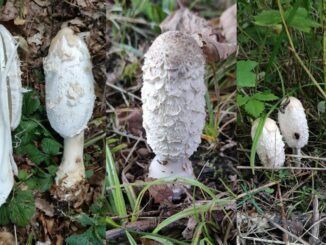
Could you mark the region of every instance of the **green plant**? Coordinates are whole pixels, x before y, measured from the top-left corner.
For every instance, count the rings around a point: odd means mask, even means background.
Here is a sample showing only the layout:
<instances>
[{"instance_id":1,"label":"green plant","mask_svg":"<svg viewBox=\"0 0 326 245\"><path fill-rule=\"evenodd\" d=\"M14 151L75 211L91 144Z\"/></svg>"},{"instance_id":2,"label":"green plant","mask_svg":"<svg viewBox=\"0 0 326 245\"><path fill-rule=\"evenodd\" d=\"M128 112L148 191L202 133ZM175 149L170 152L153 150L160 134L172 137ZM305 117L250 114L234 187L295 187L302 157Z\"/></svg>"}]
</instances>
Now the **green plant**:
<instances>
[{"instance_id":1,"label":"green plant","mask_svg":"<svg viewBox=\"0 0 326 245\"><path fill-rule=\"evenodd\" d=\"M82 233L77 235L73 235L69 237L65 240L67 244L72 245L87 245L91 244L98 245L102 245L104 240L105 240L105 234L106 228L105 223L103 219L95 218L93 218L84 213L74 216L73 220L79 223L84 227L88 227L86 231Z\"/></svg>"},{"instance_id":2,"label":"green plant","mask_svg":"<svg viewBox=\"0 0 326 245\"><path fill-rule=\"evenodd\" d=\"M26 226L34 214L35 210L35 206L33 194L31 190L24 191L17 187L16 187L4 205L0 207L0 225L6 225L10 223L18 224L16 225L21 226Z\"/></svg>"}]
</instances>

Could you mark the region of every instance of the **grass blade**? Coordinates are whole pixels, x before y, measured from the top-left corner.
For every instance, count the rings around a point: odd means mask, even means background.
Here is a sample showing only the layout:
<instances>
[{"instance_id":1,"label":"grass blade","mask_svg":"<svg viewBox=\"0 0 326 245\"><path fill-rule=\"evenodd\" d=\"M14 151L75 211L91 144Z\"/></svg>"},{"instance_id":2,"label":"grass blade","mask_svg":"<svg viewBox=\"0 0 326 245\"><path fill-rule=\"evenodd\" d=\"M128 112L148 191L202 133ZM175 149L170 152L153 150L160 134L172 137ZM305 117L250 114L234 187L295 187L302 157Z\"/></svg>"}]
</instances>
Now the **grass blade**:
<instances>
[{"instance_id":1,"label":"grass blade","mask_svg":"<svg viewBox=\"0 0 326 245\"><path fill-rule=\"evenodd\" d=\"M108 145L106 145L106 160L107 180L107 185L111 190L111 194L109 191L109 201L111 201L111 203L112 209L116 211L117 215L122 216L127 216L127 212L125 202L122 191L115 165L110 149Z\"/></svg>"}]
</instances>

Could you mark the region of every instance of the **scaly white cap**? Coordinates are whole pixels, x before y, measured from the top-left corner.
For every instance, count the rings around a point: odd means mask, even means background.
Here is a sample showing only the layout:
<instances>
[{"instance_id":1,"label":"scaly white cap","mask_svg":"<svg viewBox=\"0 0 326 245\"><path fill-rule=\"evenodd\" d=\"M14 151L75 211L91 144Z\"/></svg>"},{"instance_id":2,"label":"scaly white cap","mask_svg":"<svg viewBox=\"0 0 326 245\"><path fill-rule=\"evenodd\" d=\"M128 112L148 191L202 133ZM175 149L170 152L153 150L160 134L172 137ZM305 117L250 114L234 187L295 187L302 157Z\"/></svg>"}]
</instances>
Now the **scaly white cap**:
<instances>
[{"instance_id":1,"label":"scaly white cap","mask_svg":"<svg viewBox=\"0 0 326 245\"><path fill-rule=\"evenodd\" d=\"M88 49L84 41L79 36L75 35L72 29L65 27L59 31L52 41L50 46L48 55L44 60L44 64L46 87L46 108L48 117L52 127L56 131L64 138L72 137L82 132L87 126L88 121L91 117L93 110L95 98L94 89L94 80L92 72L92 66Z\"/></svg>"},{"instance_id":2,"label":"scaly white cap","mask_svg":"<svg viewBox=\"0 0 326 245\"><path fill-rule=\"evenodd\" d=\"M204 58L201 50L194 39L189 35L176 31L170 31L162 34L155 40L145 55L145 60L142 68L143 72L142 103L143 101L143 125L146 131L147 137L147 141L160 161L175 159L188 159L197 148L201 141L201 135L205 121L205 97L206 89L204 81Z\"/></svg>"},{"instance_id":3,"label":"scaly white cap","mask_svg":"<svg viewBox=\"0 0 326 245\"><path fill-rule=\"evenodd\" d=\"M285 161L284 142L282 141L282 137L279 129L275 121L269 118L266 118L264 126L257 145L257 153L263 165L267 167L282 167ZM257 128L259 123L259 119L256 119L252 125L251 134L253 140L257 130Z\"/></svg>"},{"instance_id":4,"label":"scaly white cap","mask_svg":"<svg viewBox=\"0 0 326 245\"><path fill-rule=\"evenodd\" d=\"M278 114L278 118L281 131L283 135L288 146L292 148L300 149L305 146L308 142L309 134L308 126L306 116L301 101L294 97L288 97L283 100L280 108Z\"/></svg>"}]
</instances>

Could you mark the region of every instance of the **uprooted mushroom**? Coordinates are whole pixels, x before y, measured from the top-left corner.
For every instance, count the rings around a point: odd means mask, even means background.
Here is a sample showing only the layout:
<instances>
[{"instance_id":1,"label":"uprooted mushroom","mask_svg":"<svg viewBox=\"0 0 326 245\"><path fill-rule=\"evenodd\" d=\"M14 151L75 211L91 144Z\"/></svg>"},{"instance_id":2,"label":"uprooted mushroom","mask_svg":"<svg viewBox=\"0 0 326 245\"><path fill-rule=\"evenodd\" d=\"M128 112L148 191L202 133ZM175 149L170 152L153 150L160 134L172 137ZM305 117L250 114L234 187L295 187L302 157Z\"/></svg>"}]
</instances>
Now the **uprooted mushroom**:
<instances>
[{"instance_id":1,"label":"uprooted mushroom","mask_svg":"<svg viewBox=\"0 0 326 245\"><path fill-rule=\"evenodd\" d=\"M64 138L64 151L62 161L56 176L57 194L58 198L67 201L76 199L81 194L85 176L85 169L83 161L84 135L84 131L88 122L92 115L95 99L94 88L94 80L92 72L92 66L88 49L83 39L73 33L72 29L66 27L61 29L52 41L50 46L48 55L44 60L44 64L46 87L46 108L48 117L52 127L56 131Z\"/></svg>"},{"instance_id":2,"label":"uprooted mushroom","mask_svg":"<svg viewBox=\"0 0 326 245\"><path fill-rule=\"evenodd\" d=\"M13 151L11 134L11 130L13 130L20 124L22 105L22 91L20 61L17 52L17 45L13 37L7 29L2 25L0 25L0 206L5 202L12 189L14 182L14 174L17 174L17 167L13 157Z\"/></svg>"}]
</instances>

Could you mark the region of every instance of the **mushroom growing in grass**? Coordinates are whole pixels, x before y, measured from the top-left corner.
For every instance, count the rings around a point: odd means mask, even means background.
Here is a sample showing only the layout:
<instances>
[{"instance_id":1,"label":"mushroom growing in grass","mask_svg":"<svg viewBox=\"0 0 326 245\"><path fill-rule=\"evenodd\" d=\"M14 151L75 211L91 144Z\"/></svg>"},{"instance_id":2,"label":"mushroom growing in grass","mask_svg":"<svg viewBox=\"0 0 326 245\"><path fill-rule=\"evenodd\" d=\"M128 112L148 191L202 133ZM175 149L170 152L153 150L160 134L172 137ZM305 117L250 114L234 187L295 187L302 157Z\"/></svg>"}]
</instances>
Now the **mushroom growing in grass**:
<instances>
[{"instance_id":1,"label":"mushroom growing in grass","mask_svg":"<svg viewBox=\"0 0 326 245\"><path fill-rule=\"evenodd\" d=\"M308 142L309 135L309 131L306 116L301 101L294 97L286 97L282 102L278 114L278 119L281 131L283 135L288 146L292 148L294 154L297 155L296 161L296 165L299 166L301 165L301 150Z\"/></svg>"},{"instance_id":2,"label":"mushroom growing in grass","mask_svg":"<svg viewBox=\"0 0 326 245\"><path fill-rule=\"evenodd\" d=\"M201 50L194 39L189 35L176 31L171 31L162 34L155 40L145 55L145 59L143 67L143 86L141 90L143 106L143 125L146 131L147 141L156 155L152 161L149 168L149 177L156 179L171 176L194 178L192 164L189 159L201 142L201 135L205 122L205 99L206 87L204 81L204 58ZM183 187L178 185L171 187L176 199L182 192Z\"/></svg>"},{"instance_id":3,"label":"mushroom growing in grass","mask_svg":"<svg viewBox=\"0 0 326 245\"><path fill-rule=\"evenodd\" d=\"M17 167L13 157L13 151L11 135L11 130L14 130L20 124L22 105L22 93L23 91L21 81L20 61L17 52L17 45L14 39L8 30L2 25L0 25L0 206L5 202L12 189L14 182L14 178L13 174L17 174Z\"/></svg>"},{"instance_id":4,"label":"mushroom growing in grass","mask_svg":"<svg viewBox=\"0 0 326 245\"><path fill-rule=\"evenodd\" d=\"M79 36L75 35L72 29L65 27L59 31L52 41L50 46L48 55L44 60L44 65L46 89L46 107L47 113L50 123L54 130L60 134L64 139L64 151L62 161L56 176L57 194L60 199L67 200L72 200L80 194L85 176L85 170L83 162L84 132L88 122L92 115L95 100L94 87L94 80L92 72L92 66L88 49L85 43Z\"/></svg>"},{"instance_id":5,"label":"mushroom growing in grass","mask_svg":"<svg viewBox=\"0 0 326 245\"><path fill-rule=\"evenodd\" d=\"M271 168L275 168L284 166L285 158L284 143L281 136L280 131L275 121L269 118L266 118L263 128L262 132L258 141L257 148L257 153L262 163L266 167ZM254 139L260 119L256 119L252 125L251 134L252 139Z\"/></svg>"}]
</instances>

